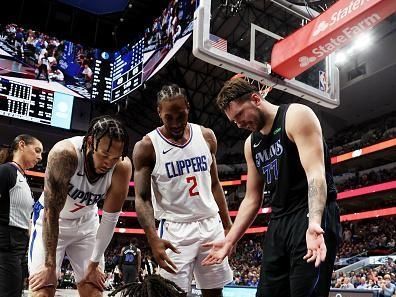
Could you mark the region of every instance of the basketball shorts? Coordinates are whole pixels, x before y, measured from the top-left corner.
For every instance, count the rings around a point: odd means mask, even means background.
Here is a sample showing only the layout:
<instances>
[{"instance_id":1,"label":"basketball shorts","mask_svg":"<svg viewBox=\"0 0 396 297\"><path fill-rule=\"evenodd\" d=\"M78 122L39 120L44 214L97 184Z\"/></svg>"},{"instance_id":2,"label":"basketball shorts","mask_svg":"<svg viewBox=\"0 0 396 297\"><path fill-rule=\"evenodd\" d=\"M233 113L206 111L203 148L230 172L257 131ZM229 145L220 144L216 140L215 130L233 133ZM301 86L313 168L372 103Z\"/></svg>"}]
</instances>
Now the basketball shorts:
<instances>
[{"instance_id":1,"label":"basketball shorts","mask_svg":"<svg viewBox=\"0 0 396 297\"><path fill-rule=\"evenodd\" d=\"M96 235L99 224L98 214L88 213L77 219L59 219L59 234L56 255L56 270L59 276L61 265L66 253L74 272L76 283L80 282L83 278L93 251L96 239ZM45 259L45 248L42 234L44 210L42 205L37 201L34 206L31 232L28 255L28 263L30 275L39 272L44 267ZM99 264L104 271L104 256Z\"/></svg>"},{"instance_id":2,"label":"basketball shorts","mask_svg":"<svg viewBox=\"0 0 396 297\"><path fill-rule=\"evenodd\" d=\"M314 263L308 263L303 258L307 252L306 239L306 231L308 227L309 219L307 215L308 209L303 208L291 214L270 221L268 230L265 234L265 239L263 245L263 255L260 278L256 297L276 296L277 297L307 297L328 296L332 272L336 253L338 248L339 220L338 205L334 202L329 202L324 211L322 222L322 227L326 233L324 237L327 249L326 260L320 264L319 268L315 268Z\"/></svg>"},{"instance_id":3,"label":"basketball shorts","mask_svg":"<svg viewBox=\"0 0 396 297\"><path fill-rule=\"evenodd\" d=\"M221 240L225 238L224 230L219 215L216 216L198 221L185 223L175 222L171 222L167 220L161 220L158 231L161 238L170 241L180 252L180 254L175 253L168 248L167 253L177 267L177 274L173 274L169 273L163 269L160 269L160 275L174 282L180 287L188 293L191 289L192 275L196 282L197 289L211 289L222 288L233 280L233 274L226 257L221 264L217 264L210 266L202 266L200 262L209 254L210 248L203 248L201 245L210 241Z\"/></svg>"}]
</instances>

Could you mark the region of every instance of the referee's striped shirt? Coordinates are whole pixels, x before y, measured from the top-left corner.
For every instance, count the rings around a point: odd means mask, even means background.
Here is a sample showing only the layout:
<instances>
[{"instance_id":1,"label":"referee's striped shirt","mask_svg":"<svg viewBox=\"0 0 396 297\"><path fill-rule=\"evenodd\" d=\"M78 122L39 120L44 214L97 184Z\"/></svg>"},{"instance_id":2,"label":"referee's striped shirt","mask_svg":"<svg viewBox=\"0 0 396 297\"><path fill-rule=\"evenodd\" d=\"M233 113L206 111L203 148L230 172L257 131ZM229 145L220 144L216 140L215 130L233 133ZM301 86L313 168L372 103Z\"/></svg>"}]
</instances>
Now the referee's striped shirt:
<instances>
[{"instance_id":1,"label":"referee's striped shirt","mask_svg":"<svg viewBox=\"0 0 396 297\"><path fill-rule=\"evenodd\" d=\"M30 220L34 202L30 188L23 174L11 163L0 164L0 224L4 226L10 226L25 229L29 229L29 222Z\"/></svg>"}]
</instances>

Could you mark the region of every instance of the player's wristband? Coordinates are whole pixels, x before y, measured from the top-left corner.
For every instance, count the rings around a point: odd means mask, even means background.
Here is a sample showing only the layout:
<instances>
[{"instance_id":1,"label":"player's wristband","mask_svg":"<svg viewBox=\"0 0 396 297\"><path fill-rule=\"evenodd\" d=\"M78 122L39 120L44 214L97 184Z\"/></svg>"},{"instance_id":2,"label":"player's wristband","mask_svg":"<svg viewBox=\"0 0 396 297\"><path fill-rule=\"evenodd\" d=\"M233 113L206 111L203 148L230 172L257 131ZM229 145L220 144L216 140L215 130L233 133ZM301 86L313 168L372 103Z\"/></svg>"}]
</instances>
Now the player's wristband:
<instances>
[{"instance_id":1,"label":"player's wristband","mask_svg":"<svg viewBox=\"0 0 396 297\"><path fill-rule=\"evenodd\" d=\"M97 232L95 246L90 260L93 262L100 262L103 256L106 249L112 238L120 213L120 212L113 213L109 213L103 210L101 222Z\"/></svg>"}]
</instances>

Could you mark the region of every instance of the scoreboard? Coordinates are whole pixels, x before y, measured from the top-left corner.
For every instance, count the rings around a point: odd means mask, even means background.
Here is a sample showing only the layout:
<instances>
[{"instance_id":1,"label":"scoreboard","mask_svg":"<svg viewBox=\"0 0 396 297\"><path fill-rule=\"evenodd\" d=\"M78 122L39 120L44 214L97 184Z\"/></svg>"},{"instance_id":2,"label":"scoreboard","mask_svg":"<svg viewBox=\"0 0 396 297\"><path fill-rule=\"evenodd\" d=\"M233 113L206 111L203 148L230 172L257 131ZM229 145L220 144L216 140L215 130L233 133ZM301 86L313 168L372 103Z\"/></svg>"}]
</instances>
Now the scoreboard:
<instances>
[{"instance_id":1,"label":"scoreboard","mask_svg":"<svg viewBox=\"0 0 396 297\"><path fill-rule=\"evenodd\" d=\"M95 59L95 65L93 71L93 77L92 88L91 99L100 100L111 101L112 81L112 71L113 63L106 59Z\"/></svg>"},{"instance_id":2,"label":"scoreboard","mask_svg":"<svg viewBox=\"0 0 396 297\"><path fill-rule=\"evenodd\" d=\"M95 65L93 73L93 85L91 98L108 101L112 103L117 101L123 98L141 85L143 77L143 52L144 40L142 39L134 45L125 47L111 55L102 51L101 58L95 61Z\"/></svg>"},{"instance_id":3,"label":"scoreboard","mask_svg":"<svg viewBox=\"0 0 396 297\"><path fill-rule=\"evenodd\" d=\"M0 78L0 115L6 116L61 128L70 129L71 118L74 98L73 96L36 87L26 84L10 80L4 78Z\"/></svg>"}]
</instances>

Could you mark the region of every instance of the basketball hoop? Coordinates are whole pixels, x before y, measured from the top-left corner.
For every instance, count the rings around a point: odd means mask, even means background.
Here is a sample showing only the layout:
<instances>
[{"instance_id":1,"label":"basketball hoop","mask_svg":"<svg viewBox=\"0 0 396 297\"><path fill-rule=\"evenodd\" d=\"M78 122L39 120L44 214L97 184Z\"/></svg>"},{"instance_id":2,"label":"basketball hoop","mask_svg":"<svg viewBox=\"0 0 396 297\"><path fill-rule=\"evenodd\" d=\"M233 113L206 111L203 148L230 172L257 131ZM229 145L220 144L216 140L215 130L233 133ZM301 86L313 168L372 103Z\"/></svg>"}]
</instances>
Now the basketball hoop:
<instances>
[{"instance_id":1,"label":"basketball hoop","mask_svg":"<svg viewBox=\"0 0 396 297\"><path fill-rule=\"evenodd\" d=\"M250 84L256 87L258 91L258 92L262 97L264 100L268 94L272 89L272 87L266 85L258 81L248 77L242 74L238 73L239 74L234 75L230 80L238 78L241 78L245 80Z\"/></svg>"}]
</instances>

